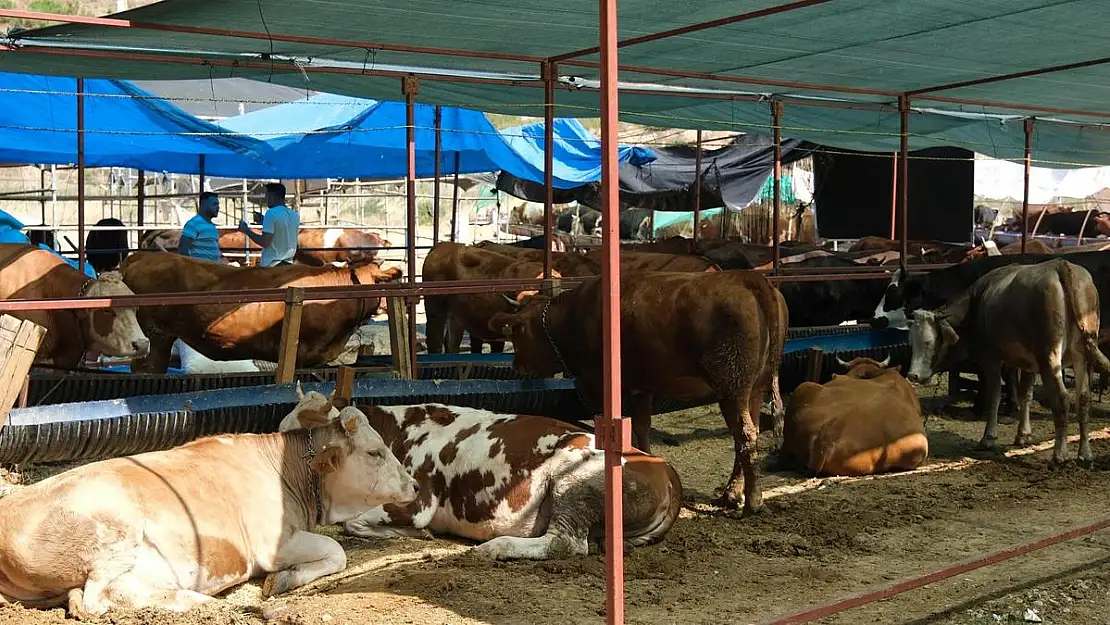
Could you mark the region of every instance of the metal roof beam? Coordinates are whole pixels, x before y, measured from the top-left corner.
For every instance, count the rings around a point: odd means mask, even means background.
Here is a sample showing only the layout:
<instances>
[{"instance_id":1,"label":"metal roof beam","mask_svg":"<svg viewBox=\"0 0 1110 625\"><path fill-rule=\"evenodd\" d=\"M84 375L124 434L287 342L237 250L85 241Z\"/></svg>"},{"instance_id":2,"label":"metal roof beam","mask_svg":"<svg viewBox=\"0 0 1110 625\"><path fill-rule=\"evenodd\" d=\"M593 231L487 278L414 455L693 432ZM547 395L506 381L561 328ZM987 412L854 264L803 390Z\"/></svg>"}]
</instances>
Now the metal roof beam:
<instances>
[{"instance_id":1,"label":"metal roof beam","mask_svg":"<svg viewBox=\"0 0 1110 625\"><path fill-rule=\"evenodd\" d=\"M792 2L776 6L676 28L622 40L617 43L618 48L644 43L704 30L751 20L776 14L788 12L797 9L826 3L833 0L796 0ZM599 46L595 46L554 56L551 61L558 62L599 53Z\"/></svg>"},{"instance_id":2,"label":"metal roof beam","mask_svg":"<svg viewBox=\"0 0 1110 625\"><path fill-rule=\"evenodd\" d=\"M984 85L1009 80L1029 77L1089 67L1110 63L1110 57L1102 57L1102 58L1072 63L999 75L929 87L908 91L907 95L914 96L961 88Z\"/></svg>"}]
</instances>

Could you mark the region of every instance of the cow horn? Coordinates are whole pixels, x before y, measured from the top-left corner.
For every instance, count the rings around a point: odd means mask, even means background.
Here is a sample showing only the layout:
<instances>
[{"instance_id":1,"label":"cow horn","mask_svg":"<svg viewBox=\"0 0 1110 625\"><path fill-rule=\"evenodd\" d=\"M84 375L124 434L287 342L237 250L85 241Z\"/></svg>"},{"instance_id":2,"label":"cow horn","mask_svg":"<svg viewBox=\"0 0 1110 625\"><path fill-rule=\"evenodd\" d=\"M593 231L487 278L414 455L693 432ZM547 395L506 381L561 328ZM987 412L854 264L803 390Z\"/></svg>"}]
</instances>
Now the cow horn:
<instances>
[{"instance_id":1,"label":"cow horn","mask_svg":"<svg viewBox=\"0 0 1110 625\"><path fill-rule=\"evenodd\" d=\"M843 360L838 356L835 356L836 360L839 365L846 369L848 368L850 363Z\"/></svg>"},{"instance_id":2,"label":"cow horn","mask_svg":"<svg viewBox=\"0 0 1110 625\"><path fill-rule=\"evenodd\" d=\"M888 356L882 361L878 364L885 369L890 363L891 356L888 352Z\"/></svg>"},{"instance_id":3,"label":"cow horn","mask_svg":"<svg viewBox=\"0 0 1110 625\"><path fill-rule=\"evenodd\" d=\"M501 294L505 301L515 308L519 308L523 305L521 303L505 294Z\"/></svg>"},{"instance_id":4,"label":"cow horn","mask_svg":"<svg viewBox=\"0 0 1110 625\"><path fill-rule=\"evenodd\" d=\"M296 389L298 401L303 400L304 398L304 393L299 379L296 383Z\"/></svg>"}]
</instances>

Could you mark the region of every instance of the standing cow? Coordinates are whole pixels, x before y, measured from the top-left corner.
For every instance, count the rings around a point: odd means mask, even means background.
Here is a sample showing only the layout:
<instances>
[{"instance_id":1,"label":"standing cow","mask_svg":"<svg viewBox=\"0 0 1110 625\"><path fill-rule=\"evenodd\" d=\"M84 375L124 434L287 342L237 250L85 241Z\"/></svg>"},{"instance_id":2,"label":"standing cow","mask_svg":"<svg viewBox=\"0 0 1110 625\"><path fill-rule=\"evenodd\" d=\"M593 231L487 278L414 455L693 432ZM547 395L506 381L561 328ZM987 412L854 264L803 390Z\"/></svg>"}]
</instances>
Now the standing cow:
<instances>
[{"instance_id":1,"label":"standing cow","mask_svg":"<svg viewBox=\"0 0 1110 625\"><path fill-rule=\"evenodd\" d=\"M777 373L783 354L788 323L787 306L781 294L760 274L749 271L684 273L646 272L624 282L621 292L621 328L622 389L630 394L627 411L632 421L634 445L643 452L650 452L651 411L654 393L675 398L701 398L714 393L734 440L735 462L721 501L735 506L743 491L745 511L754 513L762 504L756 460L758 416L769 388L773 392L777 409ZM538 296L527 299L516 314L497 314L489 324L514 342L514 366L527 373L544 377L560 373L572 375L585 403L599 411L603 397L601 279L593 278L553 298ZM781 434L781 414L776 410L775 434Z\"/></svg>"},{"instance_id":2,"label":"standing cow","mask_svg":"<svg viewBox=\"0 0 1110 625\"><path fill-rule=\"evenodd\" d=\"M927 383L949 360L961 354L969 355L980 363L982 387L988 417L980 448L993 449L996 439L1002 364L1021 370L1018 385L1019 426L1015 440L1016 447L1031 443L1029 407L1034 379L1038 373L1047 388L1056 430L1053 463L1063 462L1066 452L1066 418L1070 402L1063 381L1062 367L1071 365L1074 370L1081 440L1079 458L1089 463L1092 459L1088 436L1089 403L1088 364L1093 364L1101 373L1110 373L1110 363L1097 346L1100 318L1098 292L1088 270L1060 258L1035 265L1010 265L994 269L975 282L969 290L935 311L918 310L913 314L910 333L913 354L908 378L913 382Z\"/></svg>"}]
</instances>

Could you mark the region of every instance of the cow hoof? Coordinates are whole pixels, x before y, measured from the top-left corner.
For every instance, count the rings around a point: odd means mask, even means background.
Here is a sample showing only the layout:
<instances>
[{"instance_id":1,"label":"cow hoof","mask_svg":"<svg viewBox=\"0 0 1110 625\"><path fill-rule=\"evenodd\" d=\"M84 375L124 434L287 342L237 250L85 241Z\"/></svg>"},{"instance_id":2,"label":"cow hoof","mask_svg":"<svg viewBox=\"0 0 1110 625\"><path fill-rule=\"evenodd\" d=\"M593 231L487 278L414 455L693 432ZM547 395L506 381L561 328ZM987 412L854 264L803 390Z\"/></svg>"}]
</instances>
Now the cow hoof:
<instances>
[{"instance_id":1,"label":"cow hoof","mask_svg":"<svg viewBox=\"0 0 1110 625\"><path fill-rule=\"evenodd\" d=\"M740 508L742 502L740 498L733 493L727 491L712 501L713 505L714 505L727 510L736 510Z\"/></svg>"},{"instance_id":2,"label":"cow hoof","mask_svg":"<svg viewBox=\"0 0 1110 625\"><path fill-rule=\"evenodd\" d=\"M475 556L484 559L494 561L507 559L499 547L498 539L503 537L498 537L472 548L471 553Z\"/></svg>"},{"instance_id":3,"label":"cow hoof","mask_svg":"<svg viewBox=\"0 0 1110 625\"><path fill-rule=\"evenodd\" d=\"M1018 434L1014 442L1014 447L1027 447L1033 444L1033 439L1031 434Z\"/></svg>"},{"instance_id":4,"label":"cow hoof","mask_svg":"<svg viewBox=\"0 0 1110 625\"><path fill-rule=\"evenodd\" d=\"M288 581L289 577L287 573L283 571L279 571L267 575L262 585L261 592L263 598L268 598L282 594L288 589Z\"/></svg>"},{"instance_id":5,"label":"cow hoof","mask_svg":"<svg viewBox=\"0 0 1110 625\"><path fill-rule=\"evenodd\" d=\"M979 442L976 447L977 450L986 451L994 450L996 445L996 437L983 437Z\"/></svg>"}]
</instances>

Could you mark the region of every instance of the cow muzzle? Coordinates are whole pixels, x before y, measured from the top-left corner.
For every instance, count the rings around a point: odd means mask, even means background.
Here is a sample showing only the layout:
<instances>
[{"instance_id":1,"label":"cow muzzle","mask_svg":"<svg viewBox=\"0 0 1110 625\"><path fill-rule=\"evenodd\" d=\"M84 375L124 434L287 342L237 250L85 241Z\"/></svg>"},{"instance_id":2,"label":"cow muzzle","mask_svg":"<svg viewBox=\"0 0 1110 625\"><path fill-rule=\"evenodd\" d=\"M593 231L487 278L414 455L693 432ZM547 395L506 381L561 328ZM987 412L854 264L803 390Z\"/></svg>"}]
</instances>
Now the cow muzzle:
<instances>
[{"instance_id":1,"label":"cow muzzle","mask_svg":"<svg viewBox=\"0 0 1110 625\"><path fill-rule=\"evenodd\" d=\"M132 340L131 346L135 356L144 357L150 353L150 340L145 337Z\"/></svg>"}]
</instances>

